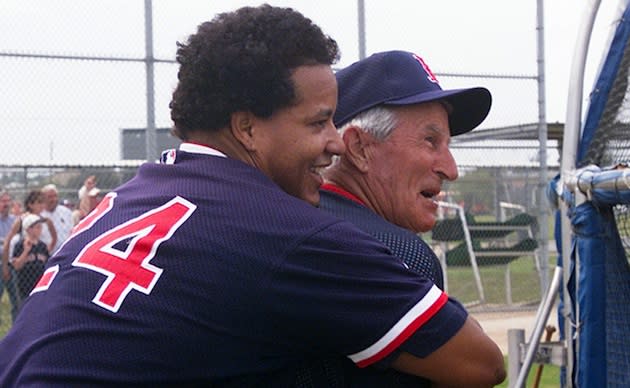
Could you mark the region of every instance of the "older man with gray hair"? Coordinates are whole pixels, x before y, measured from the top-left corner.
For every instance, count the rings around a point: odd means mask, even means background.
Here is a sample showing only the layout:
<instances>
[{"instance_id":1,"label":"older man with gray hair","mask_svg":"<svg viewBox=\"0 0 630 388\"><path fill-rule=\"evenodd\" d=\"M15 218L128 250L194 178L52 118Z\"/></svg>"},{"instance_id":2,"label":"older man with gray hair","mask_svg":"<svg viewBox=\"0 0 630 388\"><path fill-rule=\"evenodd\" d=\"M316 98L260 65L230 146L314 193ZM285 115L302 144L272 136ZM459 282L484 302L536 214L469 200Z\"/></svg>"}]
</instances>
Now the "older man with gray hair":
<instances>
[{"instance_id":1,"label":"older man with gray hair","mask_svg":"<svg viewBox=\"0 0 630 388\"><path fill-rule=\"evenodd\" d=\"M491 105L491 93L484 87L444 90L421 56L410 52L397 50L376 53L336 72L339 95L334 121L341 133L346 150L325 172L326 183L320 189L320 208L353 223L382 242L411 270L429 279L439 288L443 288L443 273L438 259L432 250L417 234L428 231L435 225L438 206L436 199L445 181L454 181L458 175L457 166L449 148L451 137L467 132L478 126L488 115ZM357 378L366 378L365 386L429 386L428 381L395 372L382 373L373 371L357 373ZM444 374L461 375L476 378L479 371L457 362L453 367L443 369ZM476 386L468 379L468 383L458 386ZM457 352L452 352L450 357L458 357ZM467 321L476 322L469 315Z\"/></svg>"},{"instance_id":2,"label":"older man with gray hair","mask_svg":"<svg viewBox=\"0 0 630 388\"><path fill-rule=\"evenodd\" d=\"M457 166L449 148L451 137L470 131L479 125L488 115L491 105L491 93L484 87L443 90L424 60L417 54L400 50L376 53L337 72L339 98L334 120L342 135L347 151L325 172L326 184L322 187L320 208L351 221L383 242L413 270L425 275L441 288L443 275L438 261L433 252L416 234L429 231L435 225L438 206L436 199L445 181L454 181L458 175Z\"/></svg>"},{"instance_id":3,"label":"older man with gray hair","mask_svg":"<svg viewBox=\"0 0 630 388\"><path fill-rule=\"evenodd\" d=\"M57 241L51 253L51 255L58 250L61 245L65 242L70 235L73 226L72 215L72 211L59 203L58 188L53 184L49 184L44 186L41 190L44 196L45 207L41 214L42 217L49 218L53 223L57 232Z\"/></svg>"}]
</instances>

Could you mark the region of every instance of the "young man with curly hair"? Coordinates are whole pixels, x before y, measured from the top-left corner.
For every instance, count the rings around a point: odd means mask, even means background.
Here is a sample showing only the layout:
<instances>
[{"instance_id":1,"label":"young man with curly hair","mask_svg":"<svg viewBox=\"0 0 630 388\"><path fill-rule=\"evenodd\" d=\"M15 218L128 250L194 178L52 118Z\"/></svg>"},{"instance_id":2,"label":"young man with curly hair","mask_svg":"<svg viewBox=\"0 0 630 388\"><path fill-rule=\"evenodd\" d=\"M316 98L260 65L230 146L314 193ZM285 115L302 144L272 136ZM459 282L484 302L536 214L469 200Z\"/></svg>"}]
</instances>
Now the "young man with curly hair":
<instances>
[{"instance_id":1,"label":"young man with curly hair","mask_svg":"<svg viewBox=\"0 0 630 388\"><path fill-rule=\"evenodd\" d=\"M344 145L332 122L337 100L337 84L330 65L339 57L336 43L308 19L293 10L265 5L222 14L204 24L178 49L179 81L170 106L177 134L184 142L178 149L165 152L160 163L143 164L134 179L107 194L97 208L76 226L71 237L48 263L46 271L25 303L16 324L0 344L0 386L64 385L75 386L107 384L125 386L304 386L306 376L324 377L310 367L327 358L344 359L359 366L391 367L410 374L424 375L438 383L489 386L503 379L503 360L498 348L468 317L464 309L425 278L408 271L383 245L348 223L317 209L323 169L331 164L333 156L344 152ZM333 386L328 379L309 386Z\"/></svg>"}]
</instances>

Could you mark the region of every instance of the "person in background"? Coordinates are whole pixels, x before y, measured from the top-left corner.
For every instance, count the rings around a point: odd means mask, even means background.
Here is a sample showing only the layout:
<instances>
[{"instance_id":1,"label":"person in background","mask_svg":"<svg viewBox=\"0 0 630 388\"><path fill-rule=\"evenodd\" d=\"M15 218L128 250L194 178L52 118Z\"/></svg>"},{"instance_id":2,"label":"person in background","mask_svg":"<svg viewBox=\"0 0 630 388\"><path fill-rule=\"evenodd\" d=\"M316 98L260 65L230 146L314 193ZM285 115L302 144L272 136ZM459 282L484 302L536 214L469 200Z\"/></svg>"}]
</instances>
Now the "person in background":
<instances>
[{"instance_id":1,"label":"person in background","mask_svg":"<svg viewBox=\"0 0 630 388\"><path fill-rule=\"evenodd\" d=\"M340 97L334 119L344 141L346 152L338 157L324 173L326 181L321 190L320 208L352 222L384 243L412 270L431 279L438 287L443 288L443 276L440 262L430 247L417 234L428 231L435 225L437 206L435 196L441 191L443 182L455 180L457 176L457 167L449 148L450 136L467 132L479 125L488 114L491 104L491 93L485 88L443 90L422 58L412 52L388 51L374 54L336 72ZM375 372L370 378L372 385L381 374Z\"/></svg>"},{"instance_id":2,"label":"person in background","mask_svg":"<svg viewBox=\"0 0 630 388\"><path fill-rule=\"evenodd\" d=\"M20 216L24 211L21 202L17 201L13 201L12 204L10 213L15 216Z\"/></svg>"},{"instance_id":3,"label":"person in background","mask_svg":"<svg viewBox=\"0 0 630 388\"><path fill-rule=\"evenodd\" d=\"M45 198L41 189L34 189L29 192L25 198L24 203L24 208L25 210L16 221L10 232L11 238L18 239L21 231L21 219L30 214L34 214L43 218L42 232L40 238L46 245L49 252L53 250L57 243L57 232L54 224L51 219L41 216L45 208ZM11 243L14 245L16 240ZM10 249L14 249L12 245Z\"/></svg>"},{"instance_id":4,"label":"person in background","mask_svg":"<svg viewBox=\"0 0 630 388\"><path fill-rule=\"evenodd\" d=\"M84 183L78 191L78 200L81 201L85 196L88 193L94 188L96 187L97 181L96 176L94 175L89 175L84 181Z\"/></svg>"},{"instance_id":5,"label":"person in background","mask_svg":"<svg viewBox=\"0 0 630 388\"><path fill-rule=\"evenodd\" d=\"M4 244L4 239L9 233L15 221L16 217L11 211L13 199L10 193L4 190L0 191L0 243ZM0 275L0 300L6 288L12 308L11 313L14 321L17 313L17 304L18 304L17 293L13 279L4 280L4 277Z\"/></svg>"},{"instance_id":6,"label":"person in background","mask_svg":"<svg viewBox=\"0 0 630 388\"><path fill-rule=\"evenodd\" d=\"M8 282L14 282L16 290L17 284L14 279L16 275L14 269L9 266L9 259L13 257L14 249L22 234L22 220L29 215L35 215L41 218L41 213L44 208L44 200L42 192L38 189L34 189L29 192L24 201L24 207L26 211L16 218L10 230L4 239L2 247L2 273L3 281ZM56 230L51 220L47 218L43 218L42 227L42 231L39 238L46 246L48 253L55 246L57 238ZM12 305L12 316L14 320L21 302L18 297Z\"/></svg>"},{"instance_id":7,"label":"person in background","mask_svg":"<svg viewBox=\"0 0 630 388\"><path fill-rule=\"evenodd\" d=\"M13 203L12 197L10 193L4 190L0 190L0 239L4 239L4 236L6 236L10 230L15 220L16 216L11 213L12 201Z\"/></svg>"},{"instance_id":8,"label":"person in background","mask_svg":"<svg viewBox=\"0 0 630 388\"><path fill-rule=\"evenodd\" d=\"M74 226L72 214L72 211L59 203L59 196L57 188L54 184L47 184L41 190L43 195L45 207L44 208L40 215L43 217L51 220L55 228L57 235L56 243L50 253L54 254L70 235L73 226Z\"/></svg>"},{"instance_id":9,"label":"person in background","mask_svg":"<svg viewBox=\"0 0 630 388\"><path fill-rule=\"evenodd\" d=\"M22 218L22 230L21 237L15 245L12 258L10 259L9 264L15 272L20 305L25 300L33 289L36 283L44 273L45 264L49 257L49 253L46 244L40 238L42 231L42 224L46 221L41 217L34 214L29 214Z\"/></svg>"},{"instance_id":10,"label":"person in background","mask_svg":"<svg viewBox=\"0 0 630 388\"><path fill-rule=\"evenodd\" d=\"M98 187L94 187L84 194L75 210L71 212L72 221L73 225L79 224L79 221L86 217L92 210L96 208L98 204L101 199L100 195L101 191Z\"/></svg>"},{"instance_id":11,"label":"person in background","mask_svg":"<svg viewBox=\"0 0 630 388\"><path fill-rule=\"evenodd\" d=\"M75 202L71 200L67 199L64 199L61 203L61 205L65 207L71 211L71 212L75 210Z\"/></svg>"},{"instance_id":12,"label":"person in background","mask_svg":"<svg viewBox=\"0 0 630 388\"><path fill-rule=\"evenodd\" d=\"M0 386L38 386L54 380L64 385L286 387L303 385L301 370L333 355L361 367L376 366L427 377L438 384L456 386L494 386L506 377L501 350L466 313L465 309L426 278L408 270L384 245L350 223L318 209L322 172L345 147L332 121L337 101L337 85L331 65L339 58L337 43L296 10L265 5L223 13L204 23L177 49L178 81L170 106L176 134L184 141L177 150L167 150L158 163L143 163L134 178L106 195L94 211L76 226L72 236L49 261L42 279L25 302L15 324L0 343ZM326 375L313 373L310 378L326 380ZM311 386L330 387L329 380Z\"/></svg>"}]
</instances>

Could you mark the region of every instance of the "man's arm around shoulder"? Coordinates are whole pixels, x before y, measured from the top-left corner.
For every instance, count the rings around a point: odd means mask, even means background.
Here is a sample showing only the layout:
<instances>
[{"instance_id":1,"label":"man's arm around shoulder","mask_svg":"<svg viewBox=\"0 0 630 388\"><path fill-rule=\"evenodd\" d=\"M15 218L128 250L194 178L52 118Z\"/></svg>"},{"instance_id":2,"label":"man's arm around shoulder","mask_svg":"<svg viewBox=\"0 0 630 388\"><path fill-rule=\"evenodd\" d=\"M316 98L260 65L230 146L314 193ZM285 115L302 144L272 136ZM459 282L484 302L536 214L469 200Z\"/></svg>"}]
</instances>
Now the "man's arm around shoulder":
<instances>
[{"instance_id":1,"label":"man's arm around shoulder","mask_svg":"<svg viewBox=\"0 0 630 388\"><path fill-rule=\"evenodd\" d=\"M492 387L502 382L506 377L503 355L493 340L486 335L480 325L469 315L464 324L455 335L439 348L425 358L420 358L405 352L401 353L399 357L392 363L392 367L402 372L425 377L433 381L435 387Z\"/></svg>"}]
</instances>

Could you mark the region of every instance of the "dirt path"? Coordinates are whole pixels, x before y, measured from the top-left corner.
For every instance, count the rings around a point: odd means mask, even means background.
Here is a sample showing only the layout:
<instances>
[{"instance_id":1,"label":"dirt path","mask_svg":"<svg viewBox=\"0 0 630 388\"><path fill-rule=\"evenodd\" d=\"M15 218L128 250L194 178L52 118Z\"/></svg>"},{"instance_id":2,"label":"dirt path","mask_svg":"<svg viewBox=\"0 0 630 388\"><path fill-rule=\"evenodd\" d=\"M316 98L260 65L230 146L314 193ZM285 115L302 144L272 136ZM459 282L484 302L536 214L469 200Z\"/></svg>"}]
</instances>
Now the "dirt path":
<instances>
[{"instance_id":1,"label":"dirt path","mask_svg":"<svg viewBox=\"0 0 630 388\"><path fill-rule=\"evenodd\" d=\"M471 315L478 320L486 332L499 346L504 354L508 354L507 335L508 329L525 329L525 338L528 339L532 332L535 326L535 319L536 311L507 311L505 312L472 312ZM554 307L551 313L548 321L545 325L553 325L557 328L557 322L556 311ZM557 340L557 330L552 339Z\"/></svg>"}]
</instances>

